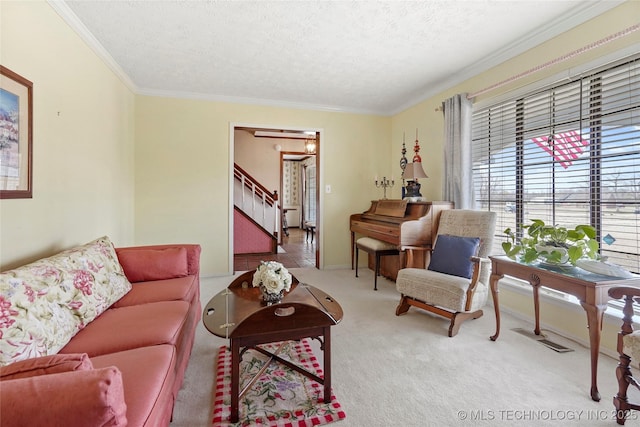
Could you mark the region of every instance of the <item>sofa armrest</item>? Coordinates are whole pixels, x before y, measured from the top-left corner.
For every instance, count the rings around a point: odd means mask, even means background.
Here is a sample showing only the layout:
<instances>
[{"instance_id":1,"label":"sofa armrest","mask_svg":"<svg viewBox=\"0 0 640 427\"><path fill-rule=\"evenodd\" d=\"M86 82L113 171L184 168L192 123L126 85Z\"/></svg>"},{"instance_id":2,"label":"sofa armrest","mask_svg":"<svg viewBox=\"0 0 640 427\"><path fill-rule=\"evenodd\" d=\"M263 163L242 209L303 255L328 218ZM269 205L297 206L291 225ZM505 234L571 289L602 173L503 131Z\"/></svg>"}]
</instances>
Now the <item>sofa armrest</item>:
<instances>
[{"instance_id":1,"label":"sofa armrest","mask_svg":"<svg viewBox=\"0 0 640 427\"><path fill-rule=\"evenodd\" d=\"M32 425L63 426L123 426L127 424L122 375L116 367L105 368L82 371L72 371L3 381L0 390L0 412L2 416L2 426L7 427Z\"/></svg>"},{"instance_id":2,"label":"sofa armrest","mask_svg":"<svg viewBox=\"0 0 640 427\"><path fill-rule=\"evenodd\" d=\"M197 244L165 244L163 245L153 245L116 248L116 253L127 277L132 282L167 279L192 275L199 279L201 246Z\"/></svg>"}]
</instances>

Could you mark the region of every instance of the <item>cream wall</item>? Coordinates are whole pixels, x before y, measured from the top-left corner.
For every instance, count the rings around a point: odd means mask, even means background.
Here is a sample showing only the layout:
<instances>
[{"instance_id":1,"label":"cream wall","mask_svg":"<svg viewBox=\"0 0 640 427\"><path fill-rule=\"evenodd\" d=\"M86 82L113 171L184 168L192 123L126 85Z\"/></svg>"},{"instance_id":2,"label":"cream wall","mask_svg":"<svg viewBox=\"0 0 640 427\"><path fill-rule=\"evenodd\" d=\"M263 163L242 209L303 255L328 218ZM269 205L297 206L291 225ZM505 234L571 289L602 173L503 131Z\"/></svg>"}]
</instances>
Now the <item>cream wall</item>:
<instances>
[{"instance_id":1,"label":"cream wall","mask_svg":"<svg viewBox=\"0 0 640 427\"><path fill-rule=\"evenodd\" d=\"M350 266L350 247L349 214L366 210L372 200L382 197L373 182L374 176L392 173L388 164L391 117L316 111L194 100L136 96L136 161L135 242L141 244L182 241L201 243L202 249L202 276L229 274L229 244L230 128L231 124L275 128L321 130L321 139L319 145L321 190L329 183L333 192L321 194L323 210L319 231L324 267Z\"/></svg>"},{"instance_id":2,"label":"cream wall","mask_svg":"<svg viewBox=\"0 0 640 427\"><path fill-rule=\"evenodd\" d=\"M442 163L444 122L442 112L435 111L444 100L458 93L472 93L478 91L604 38L638 23L640 12L640 1L630 1L519 56L436 95L392 117L392 141L394 146L391 166L395 168L399 158L403 130L409 136L418 126L420 131L421 152L425 170L430 177L422 182L422 194L431 199L439 199L442 194ZM614 58L623 52L627 55L640 52L640 30L622 38L500 88L477 98L474 103L485 103L539 81L553 82L553 76L572 74L578 69L603 57ZM560 331L583 342L588 342L588 333L584 311L579 305L571 307L543 300L541 306L541 320L544 326ZM533 316L531 291L514 292L503 286L500 293L500 303L502 308L530 320ZM604 325L602 346L611 352L615 351L616 340L615 336L622 322L616 319L608 319Z\"/></svg>"},{"instance_id":3,"label":"cream wall","mask_svg":"<svg viewBox=\"0 0 640 427\"><path fill-rule=\"evenodd\" d=\"M0 6L0 64L33 82L33 199L9 199L0 201L0 270L8 269L107 234L118 245L133 244L133 213L134 185L133 178L134 96L66 23L44 1L24 2L1 1Z\"/></svg>"}]
</instances>

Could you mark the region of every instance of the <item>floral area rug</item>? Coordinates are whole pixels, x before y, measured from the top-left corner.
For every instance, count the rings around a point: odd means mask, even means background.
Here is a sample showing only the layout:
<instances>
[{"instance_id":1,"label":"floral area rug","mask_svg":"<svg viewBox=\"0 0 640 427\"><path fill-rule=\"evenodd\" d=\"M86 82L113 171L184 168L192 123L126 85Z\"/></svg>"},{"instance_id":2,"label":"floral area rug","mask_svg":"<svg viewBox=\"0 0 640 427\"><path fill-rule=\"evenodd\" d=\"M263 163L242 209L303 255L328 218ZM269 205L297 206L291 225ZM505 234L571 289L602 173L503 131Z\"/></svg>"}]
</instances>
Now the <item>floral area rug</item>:
<instances>
[{"instance_id":1,"label":"floral area rug","mask_svg":"<svg viewBox=\"0 0 640 427\"><path fill-rule=\"evenodd\" d=\"M344 419L346 415L333 393L331 402L324 403L324 387L311 379L274 360L257 379L250 389L241 398L239 404L239 423L230 423L230 398L231 352L227 346L222 346L218 351L213 426L238 426L300 427L321 425ZM307 339L300 341L287 341L278 355L322 378L323 373ZM248 350L243 356L240 368L240 390L253 379L269 358L256 350ZM273 354L281 343L273 343L260 346Z\"/></svg>"}]
</instances>

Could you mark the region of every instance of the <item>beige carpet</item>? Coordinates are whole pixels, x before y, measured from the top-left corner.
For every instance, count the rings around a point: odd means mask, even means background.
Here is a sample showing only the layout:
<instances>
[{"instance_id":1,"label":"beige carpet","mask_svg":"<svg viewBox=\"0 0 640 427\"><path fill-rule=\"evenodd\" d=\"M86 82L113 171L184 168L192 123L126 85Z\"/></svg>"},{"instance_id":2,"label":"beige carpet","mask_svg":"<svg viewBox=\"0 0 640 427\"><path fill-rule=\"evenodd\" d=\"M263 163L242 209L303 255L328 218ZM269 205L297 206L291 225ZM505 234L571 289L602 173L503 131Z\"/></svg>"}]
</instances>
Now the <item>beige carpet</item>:
<instances>
[{"instance_id":1,"label":"beige carpet","mask_svg":"<svg viewBox=\"0 0 640 427\"><path fill-rule=\"evenodd\" d=\"M405 316L396 317L394 313L399 298L393 282L380 278L377 292L373 291L372 271L363 268L359 279L349 270L290 269L299 280L321 288L339 301L344 311L344 320L332 329L333 370L333 388L346 413L346 419L333 424L338 427L486 425L543 426L577 425L584 426L616 426L612 398L617 390L615 375L616 360L604 355L600 356L598 384L602 399L600 403L590 400L590 362L588 348L548 332L548 338L575 351L560 354L511 328L532 329L532 325L503 313L500 339L494 343L487 338L494 332L495 324L492 308L487 307L482 318L464 323L457 337L447 338L448 321L412 307ZM195 347L175 409L172 426L210 426L212 418L215 359L218 347L226 340L211 336L201 324L197 331ZM230 276L202 280L202 305L231 282ZM636 414L626 422L628 426L640 425ZM321 359L321 350L314 348L315 355Z\"/></svg>"}]
</instances>

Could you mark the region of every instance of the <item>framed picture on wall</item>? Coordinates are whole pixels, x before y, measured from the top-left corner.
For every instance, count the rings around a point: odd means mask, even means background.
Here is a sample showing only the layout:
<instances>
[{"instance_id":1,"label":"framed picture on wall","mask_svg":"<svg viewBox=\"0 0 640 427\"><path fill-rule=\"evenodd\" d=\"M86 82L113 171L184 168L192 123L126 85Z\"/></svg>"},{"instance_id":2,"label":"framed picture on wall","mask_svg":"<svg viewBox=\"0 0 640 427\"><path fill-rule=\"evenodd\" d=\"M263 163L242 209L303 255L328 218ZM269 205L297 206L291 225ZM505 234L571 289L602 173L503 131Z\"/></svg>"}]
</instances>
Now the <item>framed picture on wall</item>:
<instances>
[{"instance_id":1,"label":"framed picture on wall","mask_svg":"<svg viewBox=\"0 0 640 427\"><path fill-rule=\"evenodd\" d=\"M32 82L12 71L0 65L0 199L23 198L32 198L32 155L33 121L33 86Z\"/></svg>"}]
</instances>

